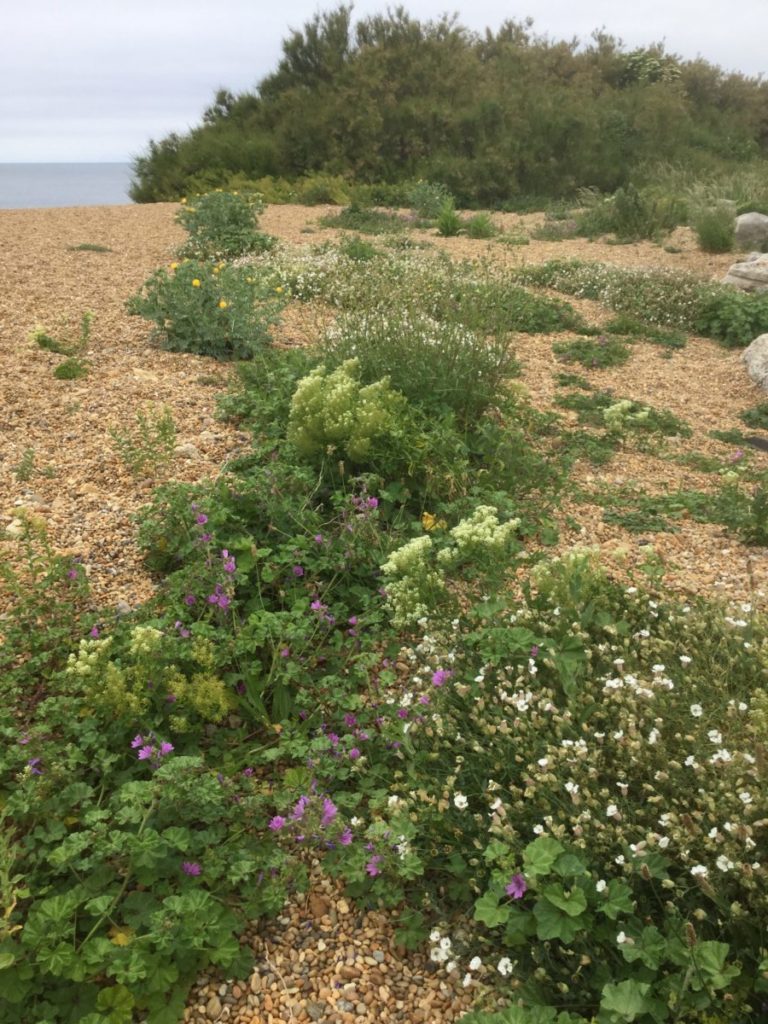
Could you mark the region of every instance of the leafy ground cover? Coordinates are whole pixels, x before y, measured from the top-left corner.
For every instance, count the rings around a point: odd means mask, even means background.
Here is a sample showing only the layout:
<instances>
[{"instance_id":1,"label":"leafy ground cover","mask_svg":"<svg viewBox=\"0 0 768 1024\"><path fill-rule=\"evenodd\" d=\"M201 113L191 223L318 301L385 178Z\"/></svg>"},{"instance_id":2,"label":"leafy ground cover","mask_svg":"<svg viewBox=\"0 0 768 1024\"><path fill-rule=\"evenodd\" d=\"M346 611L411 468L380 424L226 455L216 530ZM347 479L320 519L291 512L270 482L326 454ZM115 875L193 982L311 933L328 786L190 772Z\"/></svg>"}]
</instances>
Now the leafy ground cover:
<instances>
[{"instance_id":1,"label":"leafy ground cover","mask_svg":"<svg viewBox=\"0 0 768 1024\"><path fill-rule=\"evenodd\" d=\"M681 600L661 586L652 552L632 579L611 576L593 549L550 552L564 508L578 512L574 482L585 450L581 416L608 464L630 451L662 459L692 428L672 410L595 387L606 367L560 376L557 403L538 409L515 379L524 358L507 350L516 333L551 350L551 333L581 333L583 314L506 279L408 252L356 261L328 248L311 254L272 251L253 264L266 293L323 302L342 312L318 346L282 349L259 336L219 412L251 437L250 447L209 483L161 485L143 513L138 539L157 585L154 597L119 618L89 603L84 566L52 549L39 522L24 516L20 541L25 560L5 572L12 600L0 650L3 685L0 995L8 1022L179 1021L190 984L203 968L239 978L250 969L239 935L249 922L278 913L287 894L304 884L307 851L363 905L388 906L400 915L400 942L427 950L435 969L475 993L477 1024L763 1020L768 988L764 783L766 619L758 603ZM737 539L764 544L766 504L761 474L743 454L723 456L718 508L739 511L726 525ZM636 502L646 532L660 530L679 513L712 519L711 494L690 489L654 507ZM164 448L166 431L146 419L132 449ZM606 480L581 492L610 509L622 495ZM230 356L212 335L206 353ZM189 349L180 315L178 351Z\"/></svg>"}]
</instances>

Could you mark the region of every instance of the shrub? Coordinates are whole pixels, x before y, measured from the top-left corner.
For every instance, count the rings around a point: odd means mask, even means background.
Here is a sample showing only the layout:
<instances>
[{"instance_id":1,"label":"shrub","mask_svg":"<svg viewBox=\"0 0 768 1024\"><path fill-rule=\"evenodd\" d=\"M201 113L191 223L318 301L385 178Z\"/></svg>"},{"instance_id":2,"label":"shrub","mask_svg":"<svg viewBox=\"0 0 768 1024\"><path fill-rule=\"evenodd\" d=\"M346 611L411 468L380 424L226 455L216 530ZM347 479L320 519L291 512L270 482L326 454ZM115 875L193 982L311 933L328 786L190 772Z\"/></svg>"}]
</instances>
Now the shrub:
<instances>
[{"instance_id":1,"label":"shrub","mask_svg":"<svg viewBox=\"0 0 768 1024\"><path fill-rule=\"evenodd\" d=\"M421 180L415 183L407 192L408 203L415 217L420 220L433 221L437 220L445 206L453 202L453 197L447 187L440 183Z\"/></svg>"},{"instance_id":2,"label":"shrub","mask_svg":"<svg viewBox=\"0 0 768 1024\"><path fill-rule=\"evenodd\" d=\"M404 230L405 225L401 218L396 214L366 207L354 202L349 206L336 214L329 214L322 217L319 222L323 227L351 230L366 234L379 234Z\"/></svg>"},{"instance_id":3,"label":"shrub","mask_svg":"<svg viewBox=\"0 0 768 1024\"><path fill-rule=\"evenodd\" d=\"M370 384L386 375L392 386L412 403L428 408L443 407L453 411L461 423L471 423L500 398L507 379L518 371L517 364L505 338L490 341L457 323L441 323L426 315L404 311L374 311L369 313L347 313L326 334L323 344L324 358L329 366L338 366L351 358L356 359L362 380Z\"/></svg>"},{"instance_id":4,"label":"shrub","mask_svg":"<svg viewBox=\"0 0 768 1024\"><path fill-rule=\"evenodd\" d=\"M165 406L161 412L146 411L140 408L136 414L136 426L131 430L116 428L110 429L110 434L121 457L133 475L139 475L147 471L155 471L169 462L173 455L176 439L176 430L171 409Z\"/></svg>"},{"instance_id":5,"label":"shrub","mask_svg":"<svg viewBox=\"0 0 768 1024\"><path fill-rule=\"evenodd\" d=\"M303 456L314 458L336 454L347 457L354 463L363 462L370 453L374 442L394 432L403 411L403 398L391 390L388 377L367 385L361 385L359 365L357 359L347 359L329 374L325 366L319 366L299 382L292 400L287 437Z\"/></svg>"},{"instance_id":6,"label":"shrub","mask_svg":"<svg viewBox=\"0 0 768 1024\"><path fill-rule=\"evenodd\" d=\"M84 378L88 375L88 366L86 362L78 358L74 357L64 361L56 367L53 374L56 379L63 380L72 380Z\"/></svg>"},{"instance_id":7,"label":"shrub","mask_svg":"<svg viewBox=\"0 0 768 1024\"><path fill-rule=\"evenodd\" d=\"M167 350L205 355L220 359L249 359L269 341L269 326L277 320L284 301L273 283L273 279L265 269L192 261L184 261L156 271L128 303L128 311L155 323L153 335Z\"/></svg>"},{"instance_id":8,"label":"shrub","mask_svg":"<svg viewBox=\"0 0 768 1024\"><path fill-rule=\"evenodd\" d=\"M468 237L475 239L489 239L494 237L498 234L498 230L491 219L490 215L486 213L479 213L467 219L463 225Z\"/></svg>"},{"instance_id":9,"label":"shrub","mask_svg":"<svg viewBox=\"0 0 768 1024\"><path fill-rule=\"evenodd\" d=\"M732 251L735 244L735 210L732 202L722 201L715 205L700 208L694 212L691 222L692 227L696 234L699 246L703 251L713 253L723 253Z\"/></svg>"},{"instance_id":10,"label":"shrub","mask_svg":"<svg viewBox=\"0 0 768 1024\"><path fill-rule=\"evenodd\" d=\"M444 237L453 237L459 235L463 226L462 220L456 211L452 201L448 201L443 204L440 210L436 223L438 234Z\"/></svg>"},{"instance_id":11,"label":"shrub","mask_svg":"<svg viewBox=\"0 0 768 1024\"><path fill-rule=\"evenodd\" d=\"M729 348L743 347L751 343L757 336L768 331L768 293L750 294L731 287L724 287L711 290L704 295L699 307L696 328L704 335L715 338Z\"/></svg>"},{"instance_id":12,"label":"shrub","mask_svg":"<svg viewBox=\"0 0 768 1024\"><path fill-rule=\"evenodd\" d=\"M189 240L180 248L179 255L200 260L219 259L230 259L248 253L265 251L273 246L274 240L257 230L257 218L264 208L260 198L254 193L243 195L218 190L196 197L183 205L177 214L176 221L189 232Z\"/></svg>"}]
</instances>

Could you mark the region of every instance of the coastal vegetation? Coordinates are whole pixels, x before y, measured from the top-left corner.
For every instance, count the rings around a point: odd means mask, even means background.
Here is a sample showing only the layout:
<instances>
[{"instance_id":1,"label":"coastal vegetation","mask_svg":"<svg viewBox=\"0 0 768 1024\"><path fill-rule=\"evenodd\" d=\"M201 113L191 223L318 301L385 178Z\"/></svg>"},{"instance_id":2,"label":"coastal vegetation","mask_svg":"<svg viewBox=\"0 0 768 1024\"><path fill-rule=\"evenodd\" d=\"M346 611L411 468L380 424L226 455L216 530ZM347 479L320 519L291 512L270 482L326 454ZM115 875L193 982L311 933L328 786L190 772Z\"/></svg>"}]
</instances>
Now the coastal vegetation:
<instances>
[{"instance_id":1,"label":"coastal vegetation","mask_svg":"<svg viewBox=\"0 0 768 1024\"><path fill-rule=\"evenodd\" d=\"M471 1024L643 1024L764 1021L768 982L765 748L768 623L760 596L734 603L673 593L664 583L666 568L649 544L634 567L607 566L597 549L559 543L558 508L600 504L606 521L644 534L675 530L683 520L719 524L736 543L765 545L768 535L767 476L729 436L696 464L711 474L711 486L652 495L578 472L629 452L650 460L672 460L692 427L668 409L614 393L602 378L646 347L659 360L679 353L698 324L725 346L745 343L713 314L726 293L693 280L673 288L666 276L565 261L513 273L490 262L455 262L428 248L386 244L409 231L296 249L262 240L252 207L217 193L179 206L188 253L153 274L128 304L170 351L238 361L236 380L220 398L219 415L250 435L250 446L207 483L165 482L153 491L137 536L157 586L154 598L119 615L90 603L85 566L52 548L40 519L21 517L15 566L0 565L9 604L1 626L0 1007L8 1024L177 1024L199 971L247 979L253 960L239 936L250 923L279 914L287 895L306 884L308 859L315 857L361 906L386 906L398 915L400 944L427 950L434 970L474 995ZM111 439L133 474L160 472L174 459L175 422L167 409L145 412ZM555 412L538 409L519 382L514 338L551 346L557 371ZM312 304L332 314L311 346L276 346L269 333L279 316ZM601 301L615 316L601 326L569 304L585 295ZM38 471L30 448L14 471L22 481ZM766 412L759 406L742 417L749 428L763 429ZM763 301L744 296L745 309L761 323ZM41 329L34 338L43 351L62 352Z\"/></svg>"},{"instance_id":2,"label":"coastal vegetation","mask_svg":"<svg viewBox=\"0 0 768 1024\"><path fill-rule=\"evenodd\" d=\"M715 191L739 203L728 176L735 171L763 174L768 147L768 82L718 68L704 59L682 60L657 42L629 52L619 40L600 30L587 41L553 39L537 33L531 20L510 21L481 33L471 32L452 16L421 22L400 7L353 21L351 5L341 5L288 32L278 65L253 91L236 95L221 88L195 128L154 141L135 162L131 195L138 202L169 200L218 188L260 191L269 201L408 206L407 192L419 181L440 182L462 207L528 208L590 188L604 195L623 190L624 216L678 218L686 183L726 184Z\"/></svg>"}]
</instances>

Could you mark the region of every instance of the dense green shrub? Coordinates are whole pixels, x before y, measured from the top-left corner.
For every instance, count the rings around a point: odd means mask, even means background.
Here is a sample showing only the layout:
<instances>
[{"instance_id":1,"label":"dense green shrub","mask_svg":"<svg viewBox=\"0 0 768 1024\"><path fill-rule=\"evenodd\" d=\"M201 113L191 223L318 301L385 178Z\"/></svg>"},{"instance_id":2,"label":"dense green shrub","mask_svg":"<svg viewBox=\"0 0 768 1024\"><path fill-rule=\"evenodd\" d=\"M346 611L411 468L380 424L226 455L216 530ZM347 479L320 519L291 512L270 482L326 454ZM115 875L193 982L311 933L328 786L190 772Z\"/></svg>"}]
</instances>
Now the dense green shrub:
<instances>
[{"instance_id":1,"label":"dense green shrub","mask_svg":"<svg viewBox=\"0 0 768 1024\"><path fill-rule=\"evenodd\" d=\"M274 278L262 267L231 266L194 261L184 261L156 271L128 302L129 312L149 320L155 324L153 335L167 350L213 356L219 359L249 359L269 341L269 326L276 321L283 306L282 286L274 284Z\"/></svg>"},{"instance_id":2,"label":"dense green shrub","mask_svg":"<svg viewBox=\"0 0 768 1024\"><path fill-rule=\"evenodd\" d=\"M183 202L176 219L189 233L189 239L179 250L179 256L200 260L219 259L230 259L248 253L266 251L274 245L274 239L257 230L258 215L263 211L263 205L256 194L248 193L244 195L218 190Z\"/></svg>"},{"instance_id":3,"label":"dense green shrub","mask_svg":"<svg viewBox=\"0 0 768 1024\"><path fill-rule=\"evenodd\" d=\"M705 252L722 253L731 251L735 244L735 209L733 203L721 201L715 205L708 206L695 211L692 218L691 225L695 231L700 248Z\"/></svg>"}]
</instances>

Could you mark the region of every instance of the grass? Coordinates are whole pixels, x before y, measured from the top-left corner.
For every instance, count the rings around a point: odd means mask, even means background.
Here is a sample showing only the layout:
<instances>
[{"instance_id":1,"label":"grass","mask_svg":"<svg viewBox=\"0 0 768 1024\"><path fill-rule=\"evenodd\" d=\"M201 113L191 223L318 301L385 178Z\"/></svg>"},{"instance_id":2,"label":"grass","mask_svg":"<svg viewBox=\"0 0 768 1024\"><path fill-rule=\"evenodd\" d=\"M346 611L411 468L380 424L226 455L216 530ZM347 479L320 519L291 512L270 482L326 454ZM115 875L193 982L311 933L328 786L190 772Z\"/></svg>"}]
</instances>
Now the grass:
<instances>
[{"instance_id":1,"label":"grass","mask_svg":"<svg viewBox=\"0 0 768 1024\"><path fill-rule=\"evenodd\" d=\"M577 362L590 369L603 369L623 365L629 360L631 353L629 348L614 338L609 338L604 335L595 339L585 338L563 343L557 343L553 344L553 350L562 362Z\"/></svg>"},{"instance_id":2,"label":"grass","mask_svg":"<svg viewBox=\"0 0 768 1024\"><path fill-rule=\"evenodd\" d=\"M83 243L67 247L69 251L93 252L98 253L108 253L114 251L110 248L103 245L91 243Z\"/></svg>"},{"instance_id":3,"label":"grass","mask_svg":"<svg viewBox=\"0 0 768 1024\"><path fill-rule=\"evenodd\" d=\"M363 234L385 234L395 232L404 231L406 226L402 218L396 214L352 204L339 212L325 215L319 219L318 223L325 228L333 228L353 231Z\"/></svg>"}]
</instances>

